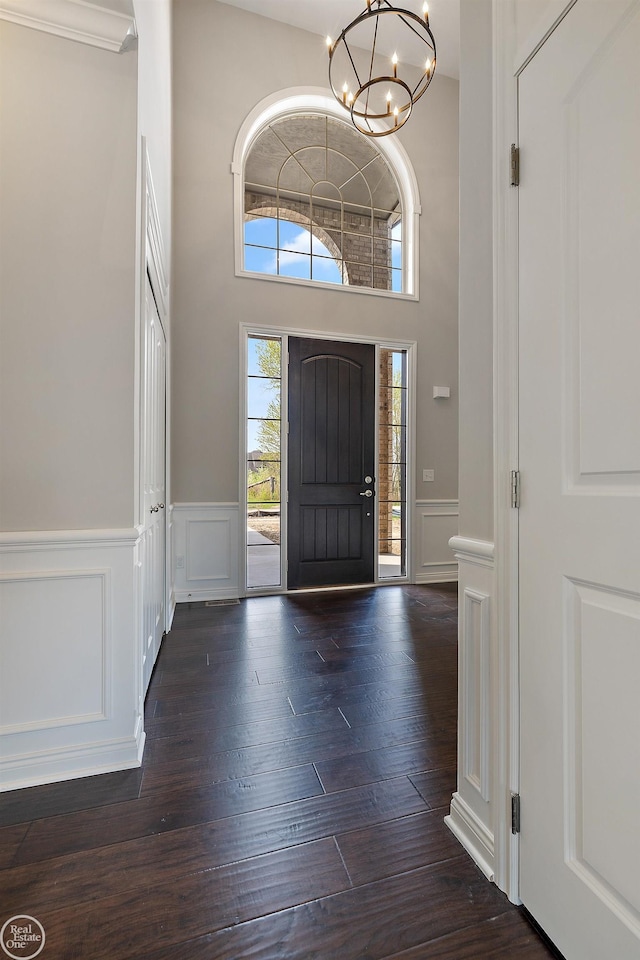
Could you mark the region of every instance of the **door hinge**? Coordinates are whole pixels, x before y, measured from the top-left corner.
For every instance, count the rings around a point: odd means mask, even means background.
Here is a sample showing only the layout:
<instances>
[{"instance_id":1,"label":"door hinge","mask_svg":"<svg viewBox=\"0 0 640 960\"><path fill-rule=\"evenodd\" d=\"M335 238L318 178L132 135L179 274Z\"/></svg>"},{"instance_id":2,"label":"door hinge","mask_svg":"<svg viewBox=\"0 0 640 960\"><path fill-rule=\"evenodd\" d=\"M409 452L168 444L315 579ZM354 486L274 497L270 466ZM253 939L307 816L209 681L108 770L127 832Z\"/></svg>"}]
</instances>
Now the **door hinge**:
<instances>
[{"instance_id":1,"label":"door hinge","mask_svg":"<svg viewBox=\"0 0 640 960\"><path fill-rule=\"evenodd\" d=\"M520 156L519 149L513 142L510 149L510 186L519 186L520 182Z\"/></svg>"},{"instance_id":2,"label":"door hinge","mask_svg":"<svg viewBox=\"0 0 640 960\"><path fill-rule=\"evenodd\" d=\"M520 506L520 471L516 470L511 470L511 507L517 510Z\"/></svg>"},{"instance_id":3,"label":"door hinge","mask_svg":"<svg viewBox=\"0 0 640 960\"><path fill-rule=\"evenodd\" d=\"M514 836L520 833L521 826L520 803L520 795L517 793L511 793L511 831Z\"/></svg>"}]
</instances>

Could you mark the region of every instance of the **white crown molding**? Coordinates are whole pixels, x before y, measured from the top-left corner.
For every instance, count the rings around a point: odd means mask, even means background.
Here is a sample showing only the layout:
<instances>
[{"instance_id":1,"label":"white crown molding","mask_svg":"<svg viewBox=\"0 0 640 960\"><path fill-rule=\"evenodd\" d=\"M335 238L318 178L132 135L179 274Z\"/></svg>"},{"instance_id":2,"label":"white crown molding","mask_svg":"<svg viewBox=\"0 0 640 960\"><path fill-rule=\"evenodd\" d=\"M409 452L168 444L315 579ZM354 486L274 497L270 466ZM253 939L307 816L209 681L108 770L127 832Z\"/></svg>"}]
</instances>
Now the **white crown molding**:
<instances>
[{"instance_id":1,"label":"white crown molding","mask_svg":"<svg viewBox=\"0 0 640 960\"><path fill-rule=\"evenodd\" d=\"M0 0L0 18L22 26L34 29L117 53L130 48L130 38L136 36L134 17L80 0Z\"/></svg>"}]
</instances>

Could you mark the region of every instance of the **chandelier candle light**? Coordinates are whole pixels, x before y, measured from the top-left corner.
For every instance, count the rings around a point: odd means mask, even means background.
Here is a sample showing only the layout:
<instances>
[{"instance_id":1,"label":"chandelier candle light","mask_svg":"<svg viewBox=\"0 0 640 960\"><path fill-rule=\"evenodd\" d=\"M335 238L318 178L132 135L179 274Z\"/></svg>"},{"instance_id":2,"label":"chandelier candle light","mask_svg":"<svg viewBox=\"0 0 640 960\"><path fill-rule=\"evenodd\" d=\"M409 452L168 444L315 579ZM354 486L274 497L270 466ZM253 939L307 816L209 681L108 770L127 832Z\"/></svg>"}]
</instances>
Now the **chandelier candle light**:
<instances>
[{"instance_id":1,"label":"chandelier candle light","mask_svg":"<svg viewBox=\"0 0 640 960\"><path fill-rule=\"evenodd\" d=\"M355 128L369 137L385 136L399 130L409 118L416 102L425 92L434 76L436 65L436 45L429 23L428 3L423 3L422 16L395 6L388 0L366 0L366 9L344 28L335 42L327 36L329 59L329 80L334 97L349 112Z\"/></svg>"}]
</instances>

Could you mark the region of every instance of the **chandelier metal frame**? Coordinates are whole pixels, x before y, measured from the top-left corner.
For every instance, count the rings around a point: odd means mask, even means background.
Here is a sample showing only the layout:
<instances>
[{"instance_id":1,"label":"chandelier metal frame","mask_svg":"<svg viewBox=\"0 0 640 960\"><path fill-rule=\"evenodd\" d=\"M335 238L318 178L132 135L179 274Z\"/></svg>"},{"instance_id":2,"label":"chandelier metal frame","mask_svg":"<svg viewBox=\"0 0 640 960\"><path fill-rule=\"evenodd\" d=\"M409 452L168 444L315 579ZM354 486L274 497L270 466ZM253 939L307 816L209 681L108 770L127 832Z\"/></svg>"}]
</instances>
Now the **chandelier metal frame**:
<instances>
[{"instance_id":1,"label":"chandelier metal frame","mask_svg":"<svg viewBox=\"0 0 640 960\"><path fill-rule=\"evenodd\" d=\"M350 114L352 122L359 131L368 137L381 137L396 132L405 124L411 115L414 105L426 91L434 76L436 67L436 43L429 25L428 7L425 2L422 17L406 9L394 6L387 0L368 0L364 11L345 27L335 42L326 37L329 56L329 82L334 97ZM373 76L378 37L379 17L388 15L395 16L425 44L426 63L421 77L413 87L398 75L398 61L395 53L391 59L392 69L388 75ZM358 70L347 39L348 35L368 22L375 17L375 23L370 55L368 76L363 81ZM354 92L350 90L347 81L339 90L333 75L335 53L343 46L352 68L357 88ZM370 93L379 83L388 87L385 112L370 106ZM392 110L393 97L390 92L392 88L399 98ZM393 123L384 128L381 122L393 119Z\"/></svg>"}]
</instances>

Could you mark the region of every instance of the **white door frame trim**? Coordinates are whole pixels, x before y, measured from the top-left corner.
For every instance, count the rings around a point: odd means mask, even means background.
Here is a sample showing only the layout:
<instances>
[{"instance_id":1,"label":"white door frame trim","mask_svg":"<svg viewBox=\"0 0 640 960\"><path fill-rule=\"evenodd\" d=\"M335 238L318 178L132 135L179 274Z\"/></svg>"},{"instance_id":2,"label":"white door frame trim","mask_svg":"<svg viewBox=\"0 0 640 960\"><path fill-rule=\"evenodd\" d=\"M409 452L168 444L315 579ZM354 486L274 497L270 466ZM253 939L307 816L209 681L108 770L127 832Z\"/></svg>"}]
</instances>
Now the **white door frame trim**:
<instances>
[{"instance_id":1,"label":"white door frame trim","mask_svg":"<svg viewBox=\"0 0 640 960\"><path fill-rule=\"evenodd\" d=\"M549 0L540 19L525 41L516 50L515 1L493 0L493 127L494 159L493 164L494 344L494 510L496 638L497 660L493 668L493 680L497 694L495 705L493 755L495 759L493 773L495 805L495 881L513 903L519 903L519 840L511 831L511 793L519 793L520 731L519 677L518 536L518 514L511 506L510 472L518 467L518 190L510 186L510 143L518 144L518 76L577 0ZM526 177L526 161L524 157L523 168Z\"/></svg>"},{"instance_id":2,"label":"white door frame trim","mask_svg":"<svg viewBox=\"0 0 640 960\"><path fill-rule=\"evenodd\" d=\"M406 553L406 576L388 581L390 583L414 583L413 533L412 523L415 488L414 472L416 435L416 362L417 342L410 340L387 340L363 335L255 324L241 323L239 327L240 339L240 410L239 435L241 446L239 461L239 509L241 517L246 517L247 501L245 468L246 432L247 413L246 404L247 357L246 342L250 335L281 338L285 350L289 336L311 338L343 342L372 344L376 349L376 398L378 391L378 360L380 348L407 350L408 404L407 421L406 499L408 514ZM286 593L286 551L281 549L281 583L279 587L269 588L247 588L246 532L244 523L239 523L239 596ZM282 364L282 422L288 422L287 397L287 364ZM283 477L287 475L287 456L286 443L281 451L281 468ZM281 517L281 543L286 543L286 512ZM375 585L386 585L386 581L379 579L376 565ZM376 408L376 436L379 415ZM376 446L376 473L378 462L378 451Z\"/></svg>"}]
</instances>

